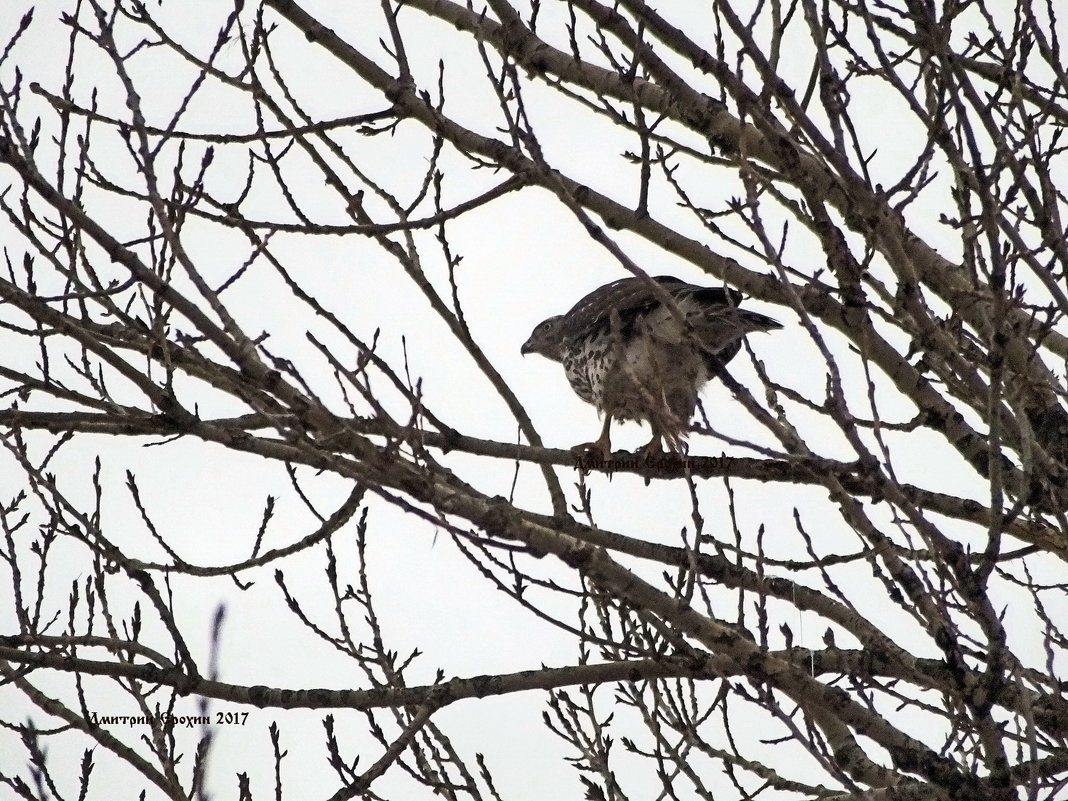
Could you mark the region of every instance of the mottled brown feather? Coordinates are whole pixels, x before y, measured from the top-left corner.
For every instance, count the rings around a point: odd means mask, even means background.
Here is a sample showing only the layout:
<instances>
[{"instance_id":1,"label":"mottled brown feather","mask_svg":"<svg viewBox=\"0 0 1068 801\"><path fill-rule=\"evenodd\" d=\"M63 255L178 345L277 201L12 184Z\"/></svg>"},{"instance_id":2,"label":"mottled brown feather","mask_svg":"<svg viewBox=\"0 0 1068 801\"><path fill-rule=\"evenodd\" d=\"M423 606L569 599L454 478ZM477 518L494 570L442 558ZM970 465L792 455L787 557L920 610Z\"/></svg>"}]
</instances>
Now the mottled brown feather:
<instances>
[{"instance_id":1,"label":"mottled brown feather","mask_svg":"<svg viewBox=\"0 0 1068 801\"><path fill-rule=\"evenodd\" d=\"M746 333L779 329L780 324L766 316L738 308L742 295L733 289L696 286L669 275L650 279L630 277L607 284L586 295L565 314L548 318L536 327L522 349L523 353L538 353L563 364L570 385L579 397L595 406L608 418L598 441L579 447L607 453L610 420L614 418L648 421L654 430L647 452L659 447L661 437L678 450L695 408L698 391L736 355Z\"/></svg>"}]
</instances>

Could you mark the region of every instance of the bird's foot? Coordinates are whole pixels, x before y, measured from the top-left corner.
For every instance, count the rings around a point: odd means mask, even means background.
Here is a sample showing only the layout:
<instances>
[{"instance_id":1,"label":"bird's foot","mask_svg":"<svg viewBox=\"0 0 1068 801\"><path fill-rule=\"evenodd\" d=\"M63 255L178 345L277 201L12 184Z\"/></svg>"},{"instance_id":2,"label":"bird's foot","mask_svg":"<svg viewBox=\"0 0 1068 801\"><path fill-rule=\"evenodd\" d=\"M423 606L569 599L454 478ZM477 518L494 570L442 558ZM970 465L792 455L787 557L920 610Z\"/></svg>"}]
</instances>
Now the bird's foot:
<instances>
[{"instance_id":1,"label":"bird's foot","mask_svg":"<svg viewBox=\"0 0 1068 801\"><path fill-rule=\"evenodd\" d=\"M602 464L608 461L611 457L611 452L609 442L600 439L595 441L574 446L570 449L572 453L580 463L591 464Z\"/></svg>"},{"instance_id":2,"label":"bird's foot","mask_svg":"<svg viewBox=\"0 0 1068 801\"><path fill-rule=\"evenodd\" d=\"M635 453L644 462L651 462L663 457L665 453L662 446L662 440L660 435L654 435L653 439Z\"/></svg>"}]
</instances>

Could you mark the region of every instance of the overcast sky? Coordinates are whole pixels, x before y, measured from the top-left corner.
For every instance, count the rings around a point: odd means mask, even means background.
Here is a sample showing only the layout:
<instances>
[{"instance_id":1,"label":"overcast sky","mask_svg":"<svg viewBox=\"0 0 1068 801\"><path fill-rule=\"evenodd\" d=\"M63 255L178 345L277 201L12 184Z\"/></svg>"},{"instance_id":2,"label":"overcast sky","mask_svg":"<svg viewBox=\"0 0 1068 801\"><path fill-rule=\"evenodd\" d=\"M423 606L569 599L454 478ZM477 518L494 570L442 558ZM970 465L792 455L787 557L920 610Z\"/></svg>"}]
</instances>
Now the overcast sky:
<instances>
[{"instance_id":1,"label":"overcast sky","mask_svg":"<svg viewBox=\"0 0 1068 801\"><path fill-rule=\"evenodd\" d=\"M472 335L529 411L546 445L565 448L595 438L600 426L596 411L573 395L558 364L518 353L533 325L626 271L563 206L541 190L528 189L461 218L447 229L453 252L463 256L456 281ZM264 547L293 543L315 528L317 520L295 493L282 466L185 439L168 442L83 436L64 447L51 467L65 493L91 505L93 462L102 459L107 534L132 555L157 561L165 556L147 534L122 484L132 469L161 534L189 563L223 564L249 555L267 495L280 498ZM578 656L573 638L520 608L481 576L441 530L378 500L370 501L368 558L376 607L391 649L421 651L407 680L430 683L439 670L449 677L575 664ZM368 342L379 332L379 352L395 366L406 362L431 408L457 430L486 439L514 442L518 433L505 405L395 262L367 238L324 236L277 236L271 250L314 296ZM287 613L271 567L243 575L244 591L227 579L174 578L175 607L205 665L212 617L221 606L226 612L218 663L220 680L277 687L365 688L367 679ZM562 744L540 725L543 695L533 694L453 705L439 719L464 754L485 753L506 799L577 797L580 791ZM733 481L734 507L722 481L697 484L706 535L733 543L732 514L743 546L754 551L760 527L774 560L809 559L794 513L825 555L854 552L859 545L821 489ZM637 180L618 155L635 146L605 122L528 81L527 107L548 162L623 202L635 202ZM235 772L269 764L268 724L280 722L292 790L309 799L327 796L337 785L322 748L321 712L252 710L246 725L218 729L210 786L220 799L233 794ZM315 388L337 401L328 367L306 340L306 331L331 336L290 295L271 267L260 259L223 299L249 335L269 332L271 352L295 362ZM467 39L410 11L400 16L418 84L432 89L443 61L446 109L479 132L491 135L502 122L492 90ZM592 474L587 479L596 524L647 540L679 544L681 530L694 531L690 492L685 483ZM281 31L274 47L292 91L312 117L326 119L382 110L384 101L298 35ZM749 301L746 306L779 319L784 331L750 337L750 346L773 380L818 403L828 377L822 358L791 310ZM942 439L923 430L887 434L899 480L983 500L984 490ZM370 176L399 192L415 192L431 155L423 131L408 123L394 134L343 140ZM903 111L884 96L853 98L874 150L870 167L877 182L894 183L922 145L921 132L898 128ZM66 35L54 19L69 3L36 3L35 21L14 57L25 78L60 93ZM164 124L187 91L194 73L157 49L146 49L132 61L150 119ZM220 283L248 258L249 247L239 234L209 224L190 223L184 242L208 278ZM255 119L234 93L211 87L198 95L178 127L189 132L252 133ZM377 3L306 3L305 7L358 47L387 36ZM228 4L149 6L175 36L203 53L210 45ZM915 622L863 588L872 578L864 562L837 573L856 605L901 643L916 638ZM319 548L283 563L286 583L308 613L329 622L332 602L321 586L326 556ZM702 395L712 427L736 439L778 449L774 440L717 384ZM86 102L95 87L102 114L122 117L125 103L104 61L81 51L72 94ZM441 460L483 492L508 496L515 476L510 462L452 453ZM714 285L716 280L636 236L608 232L642 269ZM501 173L476 168L449 148L441 159L447 204L474 196L504 179ZM301 208L321 224L346 224L344 205L309 164L306 179L292 184ZM843 437L818 415L786 401L790 419L820 456L852 459ZM61 559L52 562L50 606L62 615L71 583L87 579L89 566L84 549L62 543ZM940 178L907 214L911 227L954 259L955 239L940 236L937 217L945 201ZM726 166L708 183L705 172L681 175L699 206L722 208L745 189ZM144 209L93 192L87 207L116 230L132 236L144 226ZM344 481L300 468L301 487L323 516L330 514L351 489ZM793 224L785 233L784 262L809 274L825 260L816 238ZM209 184L225 200L229 179L236 193L247 162L247 148L219 145ZM799 645L819 646L828 623L773 605L771 630L788 623ZM366 735L363 714L336 711L344 743L359 743L364 768L381 753ZM523 464L516 481L516 500L526 508L551 511L539 472ZM280 196L264 180L243 208L249 216L291 221ZM830 331L850 396L862 409L867 385L859 362ZM430 233L423 233L425 274L447 298L448 274ZM876 375L880 414L902 422L915 413ZM694 437L690 448L699 455L754 455L754 451L711 437ZM203 414L231 414L237 406L207 386L194 389ZM100 170L128 178L130 160L116 147L95 152ZM699 228L658 189L657 214L696 236ZM707 244L761 273L772 268L723 238ZM755 741L783 731L757 718L737 723L736 737ZM614 446L633 449L648 439L647 429L626 423L615 428ZM549 557L528 569L577 589L572 572ZM23 758L10 733L0 731L0 768L8 772ZM764 393L744 352L732 373L761 399ZM0 461L0 483L11 496L24 480L12 460ZM356 582L353 538L338 538L339 564ZM785 75L808 70L810 54L784 51ZM981 531L947 522L946 533L981 548ZM14 263L26 247L4 222L0 238ZM1026 640L1033 630L1029 609L1007 609L1021 621L1010 633ZM545 8L541 31L560 46L556 7ZM542 604L573 623L570 601L543 593ZM54 154L47 106L28 97L45 115L42 162ZM571 502L577 503L577 471L557 469ZM802 781L824 775L803 756L792 768ZM29 365L39 354L9 351L4 364ZM336 357L353 364L356 353L331 335ZM708 20L693 10L688 29L709 36ZM785 216L768 209L768 230L782 236ZM822 588L818 572L794 572L794 581ZM633 570L655 581L663 568L635 562ZM737 598L713 587L708 591L729 610ZM0 628L14 630L11 606L2 604ZM108 691L111 705L100 714L127 709L126 701ZM16 13L0 21L0 39L14 31ZM176 713L197 714L197 702L180 698ZM119 584L111 600L118 609L130 602ZM270 776L256 777L258 798L269 791ZM723 232L743 237L742 228L724 218ZM73 776L83 745L66 755ZM642 770L627 776L637 799ZM101 761L102 781L111 781L112 762ZM0 190L13 183L13 173L1 170ZM7 64L0 77L9 88L14 64ZM393 411L404 406L380 384ZM202 143L192 143L190 163L198 161ZM67 686L56 677L41 677L42 685ZM389 775L382 788L405 786ZM34 434L38 450L53 439ZM607 715L611 690L602 687Z\"/></svg>"}]
</instances>

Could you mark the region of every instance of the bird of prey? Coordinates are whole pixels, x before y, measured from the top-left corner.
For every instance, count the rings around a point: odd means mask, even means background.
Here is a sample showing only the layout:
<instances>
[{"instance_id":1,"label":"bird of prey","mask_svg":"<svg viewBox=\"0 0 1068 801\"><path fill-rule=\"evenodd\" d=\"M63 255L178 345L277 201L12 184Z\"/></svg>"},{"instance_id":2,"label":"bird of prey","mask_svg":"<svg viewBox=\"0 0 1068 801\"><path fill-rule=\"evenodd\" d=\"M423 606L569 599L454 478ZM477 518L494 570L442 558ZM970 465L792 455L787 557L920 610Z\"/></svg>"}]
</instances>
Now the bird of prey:
<instances>
[{"instance_id":1,"label":"bird of prey","mask_svg":"<svg viewBox=\"0 0 1068 801\"><path fill-rule=\"evenodd\" d=\"M562 364L573 391L605 416L599 439L572 449L579 457L606 459L610 454L610 427L613 419L648 421L653 437L639 452L646 460L661 452L662 439L675 451L681 451L701 387L718 374L740 349L742 338L751 332L776 330L783 326L765 315L737 308L742 294L729 288L711 288L690 284L672 276L644 277L618 279L591 292L566 313L549 318L538 324L522 347L521 354L537 353Z\"/></svg>"}]
</instances>

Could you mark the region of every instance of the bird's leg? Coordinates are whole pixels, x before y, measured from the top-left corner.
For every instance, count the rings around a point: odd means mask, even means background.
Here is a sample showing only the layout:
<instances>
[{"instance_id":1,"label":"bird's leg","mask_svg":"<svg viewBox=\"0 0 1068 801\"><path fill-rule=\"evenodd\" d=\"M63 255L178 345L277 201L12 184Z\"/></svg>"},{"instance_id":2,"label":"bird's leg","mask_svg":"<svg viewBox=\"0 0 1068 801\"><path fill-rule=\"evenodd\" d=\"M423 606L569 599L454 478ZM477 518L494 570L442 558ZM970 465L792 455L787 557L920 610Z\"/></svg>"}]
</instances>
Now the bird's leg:
<instances>
[{"instance_id":1,"label":"bird's leg","mask_svg":"<svg viewBox=\"0 0 1068 801\"><path fill-rule=\"evenodd\" d=\"M596 441L575 446L571 450L576 457L582 460L603 462L608 461L611 455L610 436L610 429L612 418L611 414L606 414L603 426L600 435Z\"/></svg>"},{"instance_id":2,"label":"bird's leg","mask_svg":"<svg viewBox=\"0 0 1068 801\"><path fill-rule=\"evenodd\" d=\"M654 426L652 439L637 452L637 455L643 460L647 462L663 455L664 453L662 446L662 435L658 429Z\"/></svg>"}]
</instances>

